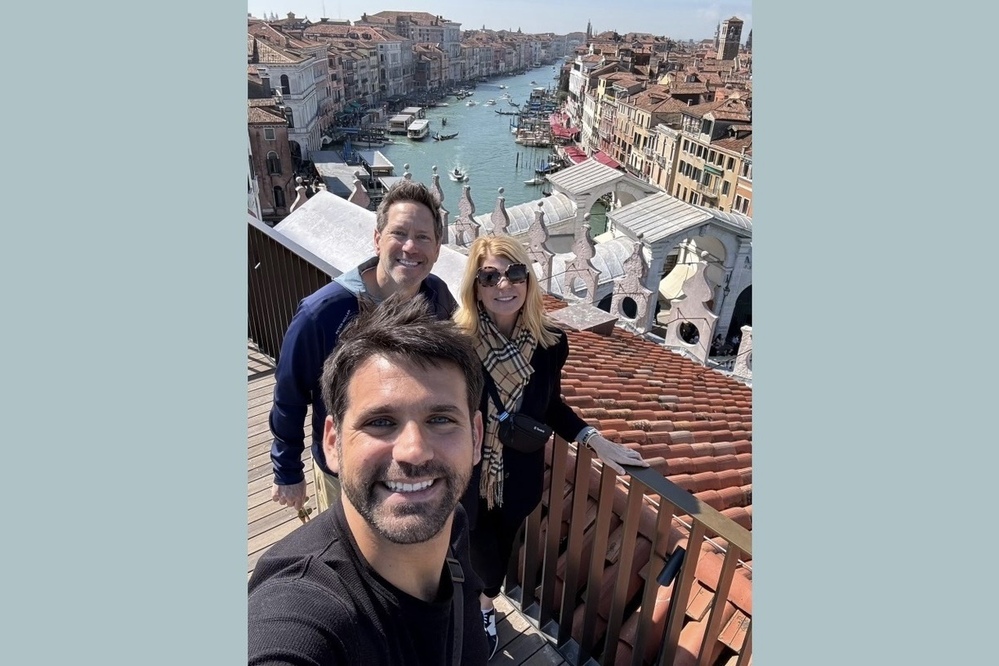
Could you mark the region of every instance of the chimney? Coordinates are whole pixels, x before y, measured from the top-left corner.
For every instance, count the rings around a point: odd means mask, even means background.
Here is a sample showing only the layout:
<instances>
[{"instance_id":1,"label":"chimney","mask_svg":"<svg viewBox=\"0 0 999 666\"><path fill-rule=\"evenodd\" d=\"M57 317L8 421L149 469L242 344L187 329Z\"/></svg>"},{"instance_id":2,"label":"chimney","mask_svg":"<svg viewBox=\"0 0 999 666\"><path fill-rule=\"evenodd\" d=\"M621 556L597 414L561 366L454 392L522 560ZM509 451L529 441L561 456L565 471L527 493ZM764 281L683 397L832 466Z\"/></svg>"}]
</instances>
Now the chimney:
<instances>
[{"instance_id":1,"label":"chimney","mask_svg":"<svg viewBox=\"0 0 999 666\"><path fill-rule=\"evenodd\" d=\"M271 97L272 93L270 85L270 81L269 72L266 67L257 66L257 71L262 83L264 97Z\"/></svg>"}]
</instances>

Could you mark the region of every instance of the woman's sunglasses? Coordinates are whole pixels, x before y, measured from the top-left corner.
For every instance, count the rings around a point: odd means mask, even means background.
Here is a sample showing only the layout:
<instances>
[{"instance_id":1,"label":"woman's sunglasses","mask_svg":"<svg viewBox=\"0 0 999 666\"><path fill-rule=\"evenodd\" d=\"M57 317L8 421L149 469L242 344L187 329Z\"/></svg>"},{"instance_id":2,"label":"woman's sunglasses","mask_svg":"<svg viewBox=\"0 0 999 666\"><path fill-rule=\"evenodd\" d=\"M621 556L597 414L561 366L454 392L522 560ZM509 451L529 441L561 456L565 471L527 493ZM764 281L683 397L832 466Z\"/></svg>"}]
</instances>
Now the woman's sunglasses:
<instances>
[{"instance_id":1,"label":"woman's sunglasses","mask_svg":"<svg viewBox=\"0 0 999 666\"><path fill-rule=\"evenodd\" d=\"M505 272L501 272L494 268L488 267L479 268L476 274L476 280L481 287L495 287L504 275L511 284L518 284L526 281L528 276L528 269L526 265L521 263L515 263L509 265Z\"/></svg>"}]
</instances>

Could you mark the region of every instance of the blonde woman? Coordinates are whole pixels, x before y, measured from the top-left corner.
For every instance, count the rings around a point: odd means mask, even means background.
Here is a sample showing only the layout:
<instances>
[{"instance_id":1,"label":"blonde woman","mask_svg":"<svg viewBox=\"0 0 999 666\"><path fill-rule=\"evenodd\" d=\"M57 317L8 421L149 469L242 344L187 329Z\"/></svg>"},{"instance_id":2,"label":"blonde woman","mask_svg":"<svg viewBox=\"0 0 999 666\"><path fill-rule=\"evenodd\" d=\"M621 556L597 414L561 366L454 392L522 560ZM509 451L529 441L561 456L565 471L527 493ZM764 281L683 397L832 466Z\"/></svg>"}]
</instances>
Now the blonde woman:
<instances>
[{"instance_id":1,"label":"blonde woman","mask_svg":"<svg viewBox=\"0 0 999 666\"><path fill-rule=\"evenodd\" d=\"M486 380L481 404L484 420L483 452L462 502L470 520L472 566L485 584L480 604L492 658L498 646L493 599L499 593L509 560L517 530L541 500L544 468L544 447L528 452L503 445L499 436L502 412L524 414L549 427L564 440L580 442L592 449L601 460L619 473L625 473L620 464L648 466L637 452L609 441L588 425L561 399L561 372L569 352L565 333L553 325L544 312L541 290L524 247L510 236L480 236L471 246L460 292L460 305L454 320L474 339Z\"/></svg>"}]
</instances>

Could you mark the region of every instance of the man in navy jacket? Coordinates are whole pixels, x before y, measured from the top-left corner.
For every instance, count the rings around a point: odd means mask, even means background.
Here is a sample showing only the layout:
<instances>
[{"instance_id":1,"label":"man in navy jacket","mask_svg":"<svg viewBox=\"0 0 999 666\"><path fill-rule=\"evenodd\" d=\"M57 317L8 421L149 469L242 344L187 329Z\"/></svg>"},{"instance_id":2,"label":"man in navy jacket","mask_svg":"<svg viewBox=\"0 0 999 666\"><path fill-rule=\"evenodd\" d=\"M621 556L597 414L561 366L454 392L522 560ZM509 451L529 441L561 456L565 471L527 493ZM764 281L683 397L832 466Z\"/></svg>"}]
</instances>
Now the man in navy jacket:
<instances>
[{"instance_id":1,"label":"man in navy jacket","mask_svg":"<svg viewBox=\"0 0 999 666\"><path fill-rule=\"evenodd\" d=\"M340 332L361 308L376 304L397 293L409 299L421 292L438 319L450 318L457 305L446 284L430 272L439 255L444 233L439 201L424 184L404 179L389 190L377 210L374 243L377 255L302 300L284 338L275 377L276 383L269 423L274 438L271 453L274 475L271 498L279 504L301 510L306 500L306 483L302 458L305 438L304 425L308 407L312 407L312 451L318 510L322 511L340 497L339 481L327 465L321 444L326 413L321 396L320 379L324 362L336 346Z\"/></svg>"}]
</instances>

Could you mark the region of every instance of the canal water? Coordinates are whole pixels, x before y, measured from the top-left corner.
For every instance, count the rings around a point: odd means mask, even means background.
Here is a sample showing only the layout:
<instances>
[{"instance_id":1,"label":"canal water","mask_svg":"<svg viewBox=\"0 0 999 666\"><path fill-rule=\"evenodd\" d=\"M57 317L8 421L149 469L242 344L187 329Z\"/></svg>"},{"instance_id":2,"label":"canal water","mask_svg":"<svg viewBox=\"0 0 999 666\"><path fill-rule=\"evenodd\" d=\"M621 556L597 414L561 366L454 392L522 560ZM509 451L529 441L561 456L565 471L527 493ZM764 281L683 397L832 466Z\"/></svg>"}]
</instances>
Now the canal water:
<instances>
[{"instance_id":1,"label":"canal water","mask_svg":"<svg viewBox=\"0 0 999 666\"><path fill-rule=\"evenodd\" d=\"M550 64L517 76L494 78L487 83L479 82L470 97L459 100L450 95L444 100L449 106L426 109L426 116L431 122L431 137L416 142L400 135L391 135L395 142L378 148L394 165L396 175L402 175L406 163L415 180L430 184L433 166L437 166L445 207L457 216L457 202L464 184L450 180L446 173L456 166L469 173L468 182L477 214L487 213L494 208L499 188L503 186L506 206L511 206L542 198L541 186L523 183L533 177L535 168L547 161L552 148L531 148L515 143L511 125L516 116L496 114L496 110L517 111L500 96L507 92L515 103L525 104L532 89L538 87L553 89L558 85ZM443 134L459 133L455 139L434 142L432 136L436 132ZM483 104L490 99L496 100L494 107ZM469 99L477 101L471 108L465 104ZM442 125L442 118L447 118L447 125Z\"/></svg>"}]
</instances>

